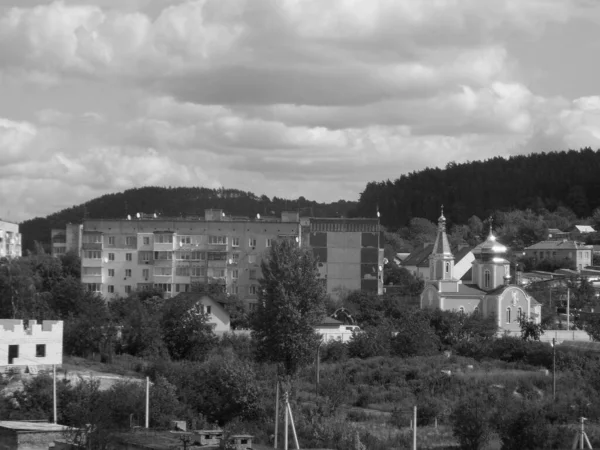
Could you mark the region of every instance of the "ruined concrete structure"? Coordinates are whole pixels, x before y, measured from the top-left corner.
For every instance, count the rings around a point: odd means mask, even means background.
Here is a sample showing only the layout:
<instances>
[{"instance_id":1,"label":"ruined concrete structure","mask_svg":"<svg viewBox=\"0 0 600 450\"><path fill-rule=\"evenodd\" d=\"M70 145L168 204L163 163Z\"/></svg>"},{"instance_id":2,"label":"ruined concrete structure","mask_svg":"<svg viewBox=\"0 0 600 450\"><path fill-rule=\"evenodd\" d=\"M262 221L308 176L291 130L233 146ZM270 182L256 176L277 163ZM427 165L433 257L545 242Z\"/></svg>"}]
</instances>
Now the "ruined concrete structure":
<instances>
[{"instance_id":1,"label":"ruined concrete structure","mask_svg":"<svg viewBox=\"0 0 600 450\"><path fill-rule=\"evenodd\" d=\"M0 370L5 371L13 367L28 366L37 368L48 368L54 365L62 365L63 343L63 321L44 320L39 323L35 320L0 319Z\"/></svg>"},{"instance_id":2,"label":"ruined concrete structure","mask_svg":"<svg viewBox=\"0 0 600 450\"><path fill-rule=\"evenodd\" d=\"M22 255L21 242L21 235L19 231L19 225L15 223L0 220L0 258L6 257L11 258L19 257Z\"/></svg>"}]
</instances>

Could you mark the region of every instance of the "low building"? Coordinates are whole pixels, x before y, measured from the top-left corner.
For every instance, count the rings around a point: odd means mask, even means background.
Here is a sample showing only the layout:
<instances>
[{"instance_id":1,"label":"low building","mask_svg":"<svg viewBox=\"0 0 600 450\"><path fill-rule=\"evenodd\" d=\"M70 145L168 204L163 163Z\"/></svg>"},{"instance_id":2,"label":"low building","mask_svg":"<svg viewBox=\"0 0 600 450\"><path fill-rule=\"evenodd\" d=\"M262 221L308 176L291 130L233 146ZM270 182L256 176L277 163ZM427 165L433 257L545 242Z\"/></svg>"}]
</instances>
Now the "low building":
<instances>
[{"instance_id":1,"label":"low building","mask_svg":"<svg viewBox=\"0 0 600 450\"><path fill-rule=\"evenodd\" d=\"M573 266L576 270L580 270L588 266L592 265L592 260L593 246L581 244L575 241L569 240L562 240L560 241L542 241L535 244L524 249L526 256L531 257L537 262L544 260L550 260L558 262L567 262Z\"/></svg>"},{"instance_id":2,"label":"low building","mask_svg":"<svg viewBox=\"0 0 600 450\"><path fill-rule=\"evenodd\" d=\"M315 331L321 335L324 342L335 340L339 340L343 342L348 342L351 338L354 332L360 331L360 327L356 325L348 325L338 320L326 316L321 323L315 327Z\"/></svg>"},{"instance_id":3,"label":"low building","mask_svg":"<svg viewBox=\"0 0 600 450\"><path fill-rule=\"evenodd\" d=\"M6 257L11 258L22 257L22 252L21 241L22 237L19 231L19 225L11 222L0 220L0 258Z\"/></svg>"},{"instance_id":4,"label":"low building","mask_svg":"<svg viewBox=\"0 0 600 450\"><path fill-rule=\"evenodd\" d=\"M1 350L0 371L5 371L16 368L24 371L27 367L30 372L62 364L63 344L63 321L45 320L39 323L35 320L1 319L0 324L0 346Z\"/></svg>"},{"instance_id":5,"label":"low building","mask_svg":"<svg viewBox=\"0 0 600 450\"><path fill-rule=\"evenodd\" d=\"M208 315L208 322L213 326L213 330L216 334L220 334L231 331L231 324L230 315L226 308L227 301L225 296L218 299L214 299L207 295L193 292L181 293L175 296L172 300L173 301L179 300L189 302L190 305L197 304L201 305L201 311Z\"/></svg>"},{"instance_id":6,"label":"low building","mask_svg":"<svg viewBox=\"0 0 600 450\"><path fill-rule=\"evenodd\" d=\"M1 421L0 422L0 450L48 450L55 441L63 440L68 433L70 428L66 426L52 423L42 422Z\"/></svg>"}]
</instances>

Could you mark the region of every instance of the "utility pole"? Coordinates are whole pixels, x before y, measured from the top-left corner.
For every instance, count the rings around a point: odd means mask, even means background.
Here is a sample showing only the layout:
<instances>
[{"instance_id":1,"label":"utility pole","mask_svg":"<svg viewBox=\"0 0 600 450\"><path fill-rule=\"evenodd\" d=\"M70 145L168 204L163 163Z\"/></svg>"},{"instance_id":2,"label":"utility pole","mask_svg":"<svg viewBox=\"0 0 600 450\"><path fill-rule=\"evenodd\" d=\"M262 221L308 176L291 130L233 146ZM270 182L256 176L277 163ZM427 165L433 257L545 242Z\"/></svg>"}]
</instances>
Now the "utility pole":
<instances>
[{"instance_id":1,"label":"utility pole","mask_svg":"<svg viewBox=\"0 0 600 450\"><path fill-rule=\"evenodd\" d=\"M570 290L571 289L567 288L567 311L566 309L567 317L567 330L570 330Z\"/></svg>"},{"instance_id":2,"label":"utility pole","mask_svg":"<svg viewBox=\"0 0 600 450\"><path fill-rule=\"evenodd\" d=\"M413 450L417 450L417 407L415 404L414 408L413 431Z\"/></svg>"},{"instance_id":3,"label":"utility pole","mask_svg":"<svg viewBox=\"0 0 600 450\"><path fill-rule=\"evenodd\" d=\"M57 365L53 364L53 414L54 424L57 424L57 401L56 370L56 366Z\"/></svg>"},{"instance_id":4,"label":"utility pole","mask_svg":"<svg viewBox=\"0 0 600 450\"><path fill-rule=\"evenodd\" d=\"M581 417L580 419L581 425L580 429L575 436L572 446L572 450L579 448L580 449L584 449L586 444L588 449L592 449L591 444L584 429L584 421L588 419Z\"/></svg>"},{"instance_id":5,"label":"utility pole","mask_svg":"<svg viewBox=\"0 0 600 450\"><path fill-rule=\"evenodd\" d=\"M145 418L145 428L148 429L149 427L149 398L150 384L149 377L146 377L146 396L145 413L146 411Z\"/></svg>"},{"instance_id":6,"label":"utility pole","mask_svg":"<svg viewBox=\"0 0 600 450\"><path fill-rule=\"evenodd\" d=\"M553 401L557 400L556 399L556 369L555 371L556 365L556 339L554 338L552 339L553 355Z\"/></svg>"}]
</instances>

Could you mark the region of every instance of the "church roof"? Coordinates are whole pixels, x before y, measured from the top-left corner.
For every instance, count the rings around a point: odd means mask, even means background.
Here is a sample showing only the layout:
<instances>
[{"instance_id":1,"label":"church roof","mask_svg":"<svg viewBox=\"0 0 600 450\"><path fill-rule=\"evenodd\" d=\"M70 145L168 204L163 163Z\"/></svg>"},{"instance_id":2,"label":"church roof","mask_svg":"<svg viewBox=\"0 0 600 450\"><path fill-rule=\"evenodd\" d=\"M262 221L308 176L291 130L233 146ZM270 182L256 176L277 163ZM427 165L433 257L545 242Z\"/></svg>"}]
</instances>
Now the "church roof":
<instances>
[{"instance_id":1,"label":"church roof","mask_svg":"<svg viewBox=\"0 0 600 450\"><path fill-rule=\"evenodd\" d=\"M417 266L427 260L427 264L424 265L428 267L428 257L432 252L433 248L433 244L427 244L419 248L418 248L411 253L402 263L403 266Z\"/></svg>"}]
</instances>

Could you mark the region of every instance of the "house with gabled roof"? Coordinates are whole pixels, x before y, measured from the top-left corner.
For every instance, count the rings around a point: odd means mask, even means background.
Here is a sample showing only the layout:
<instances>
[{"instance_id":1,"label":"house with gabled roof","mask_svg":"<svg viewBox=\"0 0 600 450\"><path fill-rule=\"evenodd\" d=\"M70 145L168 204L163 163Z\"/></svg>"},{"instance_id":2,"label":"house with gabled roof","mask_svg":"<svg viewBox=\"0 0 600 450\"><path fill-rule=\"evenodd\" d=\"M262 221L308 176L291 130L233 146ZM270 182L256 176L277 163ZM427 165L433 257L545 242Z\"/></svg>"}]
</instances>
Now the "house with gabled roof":
<instances>
[{"instance_id":1,"label":"house with gabled roof","mask_svg":"<svg viewBox=\"0 0 600 450\"><path fill-rule=\"evenodd\" d=\"M559 241L542 241L535 244L524 249L526 256L531 257L537 262L543 260L568 261L575 269L580 270L592 264L592 260L593 246L581 244L575 241L566 239Z\"/></svg>"},{"instance_id":2,"label":"house with gabled roof","mask_svg":"<svg viewBox=\"0 0 600 450\"><path fill-rule=\"evenodd\" d=\"M432 253L429 258L430 276L420 297L421 308L437 308L470 314L474 313L495 317L499 330L514 331L520 330L519 317L525 317L541 324L541 305L531 296L519 286L511 284L510 263L506 258L507 248L496 240L491 227L487 239L472 252L474 258L471 264L471 281L463 281L455 273L455 257L450 247L446 232L446 220L442 212L438 224L438 230Z\"/></svg>"},{"instance_id":3,"label":"house with gabled roof","mask_svg":"<svg viewBox=\"0 0 600 450\"><path fill-rule=\"evenodd\" d=\"M226 306L229 302L226 296L218 296L212 297L203 293L193 292L178 293L174 298L165 301L184 301L189 302L190 306L198 304L201 306L201 311L208 316L208 323L212 326L213 330L216 334L219 334L231 331L231 326L230 313L227 311Z\"/></svg>"}]
</instances>

